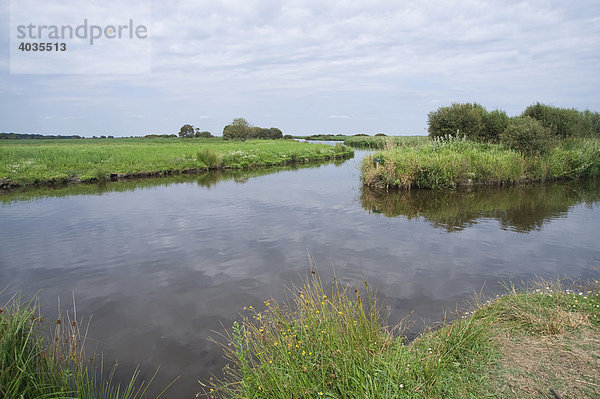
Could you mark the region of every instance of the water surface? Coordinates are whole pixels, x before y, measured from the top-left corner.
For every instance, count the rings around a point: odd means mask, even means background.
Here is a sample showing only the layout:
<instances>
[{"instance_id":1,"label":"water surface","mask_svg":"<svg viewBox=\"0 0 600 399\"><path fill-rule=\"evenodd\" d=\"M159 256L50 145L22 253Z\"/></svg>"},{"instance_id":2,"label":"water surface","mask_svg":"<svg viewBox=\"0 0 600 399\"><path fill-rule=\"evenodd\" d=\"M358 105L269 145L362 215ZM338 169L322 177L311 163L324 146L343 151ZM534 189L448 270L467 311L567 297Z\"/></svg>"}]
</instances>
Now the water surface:
<instances>
[{"instance_id":1,"label":"water surface","mask_svg":"<svg viewBox=\"0 0 600 399\"><path fill-rule=\"evenodd\" d=\"M0 196L0 285L32 295L38 291L47 312L55 312L57 296L66 304L74 293L79 314L93 315L90 336L99 340L106 362L118 361L124 370L139 364L149 374L161 364L159 384L182 374L168 398L191 397L200 390L196 379L204 379L224 366L220 350L207 339L224 326L230 326L245 305L259 306L269 297L283 298L285 285L297 283L309 269L308 250L326 279L331 276L333 267L340 279L357 286L367 279L390 308L390 324L414 310L413 318L430 323L441 318L443 308L453 309L481 290L494 294L502 281L561 276L588 278L596 275L593 268L599 265L600 209L600 183L592 181L505 188L482 188L446 193L418 190L402 193L384 193L361 188L357 164L366 152L356 151L355 158L346 162L298 169L290 168L120 183L21 192Z\"/></svg>"}]
</instances>

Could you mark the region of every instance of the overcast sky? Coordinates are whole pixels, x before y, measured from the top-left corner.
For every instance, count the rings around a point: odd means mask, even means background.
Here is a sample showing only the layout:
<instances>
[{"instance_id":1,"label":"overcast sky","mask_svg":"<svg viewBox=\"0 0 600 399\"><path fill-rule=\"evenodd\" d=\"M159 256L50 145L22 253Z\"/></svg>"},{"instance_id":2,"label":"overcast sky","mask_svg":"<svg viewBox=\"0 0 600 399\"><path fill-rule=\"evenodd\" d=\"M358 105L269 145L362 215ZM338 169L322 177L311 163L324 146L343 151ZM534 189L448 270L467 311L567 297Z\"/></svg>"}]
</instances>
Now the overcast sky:
<instances>
[{"instance_id":1,"label":"overcast sky","mask_svg":"<svg viewBox=\"0 0 600 399\"><path fill-rule=\"evenodd\" d=\"M600 1L580 1L453 1L314 0L294 1L256 0L207 0L153 1L151 11L151 72L126 74L10 74L10 1L0 0L0 132L127 136L154 133L176 133L185 122L218 135L234 117L245 117L252 125L281 128L285 134L346 133L426 134L427 113L451 102L478 102L489 109L501 109L513 116L535 102L600 111ZM47 9L36 9L31 21L50 12L52 5L70 2L45 1Z\"/></svg>"}]
</instances>

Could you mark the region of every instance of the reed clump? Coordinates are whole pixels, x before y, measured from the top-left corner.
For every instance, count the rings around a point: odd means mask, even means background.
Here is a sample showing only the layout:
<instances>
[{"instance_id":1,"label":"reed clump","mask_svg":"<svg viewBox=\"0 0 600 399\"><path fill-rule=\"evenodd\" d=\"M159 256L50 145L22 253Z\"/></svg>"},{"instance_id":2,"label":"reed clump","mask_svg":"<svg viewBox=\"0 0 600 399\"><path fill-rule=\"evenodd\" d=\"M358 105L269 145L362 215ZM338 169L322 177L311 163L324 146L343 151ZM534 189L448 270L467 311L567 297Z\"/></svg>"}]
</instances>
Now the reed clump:
<instances>
[{"instance_id":1,"label":"reed clump","mask_svg":"<svg viewBox=\"0 0 600 399\"><path fill-rule=\"evenodd\" d=\"M47 319L41 315L39 302L35 299L25 302L16 294L0 308L0 399L25 398L41 398L116 399L133 399L146 397L146 392L154 377L147 382L139 381L139 370L135 370L130 379L123 384L114 380L115 366L105 376L102 358L87 352L87 334L89 323L77 318L76 310L63 316L60 311L57 318ZM160 398L166 389L155 398Z\"/></svg>"}]
</instances>

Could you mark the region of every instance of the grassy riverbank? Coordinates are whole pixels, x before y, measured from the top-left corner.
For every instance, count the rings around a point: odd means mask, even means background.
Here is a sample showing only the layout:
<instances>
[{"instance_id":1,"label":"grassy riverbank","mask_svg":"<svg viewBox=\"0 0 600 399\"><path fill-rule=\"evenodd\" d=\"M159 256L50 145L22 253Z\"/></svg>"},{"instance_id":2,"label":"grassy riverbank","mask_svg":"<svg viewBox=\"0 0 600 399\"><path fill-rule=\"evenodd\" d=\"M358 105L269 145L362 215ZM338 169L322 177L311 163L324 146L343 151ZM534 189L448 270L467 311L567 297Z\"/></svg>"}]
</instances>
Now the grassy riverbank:
<instances>
[{"instance_id":1,"label":"grassy riverbank","mask_svg":"<svg viewBox=\"0 0 600 399\"><path fill-rule=\"evenodd\" d=\"M195 173L212 169L242 169L267 166L314 162L352 157L353 151L347 147L302 143L291 140L252 140L241 142L225 141L220 138L206 139L137 139L38 140L5 140L0 143L0 187L10 187L68 183L73 182L93 182L135 177L161 176L184 173Z\"/></svg>"},{"instance_id":2,"label":"grassy riverbank","mask_svg":"<svg viewBox=\"0 0 600 399\"><path fill-rule=\"evenodd\" d=\"M479 184L490 185L501 185L528 182L600 176L600 139L584 138L572 138L564 140L542 155L526 155L499 144L477 143L472 140L452 139L444 139L430 140L415 146L393 146L365 157L361 166L363 184L372 187L409 189L414 187L423 188L450 188L458 186Z\"/></svg>"},{"instance_id":3,"label":"grassy riverbank","mask_svg":"<svg viewBox=\"0 0 600 399\"><path fill-rule=\"evenodd\" d=\"M458 313L408 343L403 337L403 324L393 329L387 327L372 287L366 286L359 290L334 284L324 285L314 273L303 287L290 289L289 302L280 304L270 299L260 306L244 308L243 319L236 323L222 344L229 363L223 380L211 379L208 385L202 383L206 396L210 398L451 398L549 398L553 390L566 398L597 398L600 394L600 283L596 281L565 285L543 282L521 291L508 286L506 292L487 301L476 301L470 311ZM121 384L113 379L113 372L102 375L103 364L91 359L97 356L85 352L87 324L71 315L47 321L40 315L39 304L11 298L0 310L0 398L37 398L124 399L143 398L150 382L140 382L138 372Z\"/></svg>"},{"instance_id":4,"label":"grassy riverbank","mask_svg":"<svg viewBox=\"0 0 600 399\"><path fill-rule=\"evenodd\" d=\"M569 290L557 284L541 284L539 288L521 292L509 288L504 295L476 305L472 311L425 333L409 344L402 339L402 329L390 331L378 311L379 305L370 287L361 290L345 289L336 284L324 286L314 274L303 287L290 290L290 303L281 304L269 299L261 309L246 308L246 316L234 326L223 347L230 362L225 379L206 387L207 397L214 398L446 398L484 397L493 398L552 397L551 389L566 397L591 398L600 396L600 338L600 285L595 282Z\"/></svg>"},{"instance_id":5,"label":"grassy riverbank","mask_svg":"<svg viewBox=\"0 0 600 399\"><path fill-rule=\"evenodd\" d=\"M145 382L138 380L139 371L135 371L129 380L122 384L113 380L114 368L105 375L102 361L95 360L97 354L86 352L86 323L76 318L76 312L47 321L41 316L39 304L34 301L24 303L17 297L13 297L0 308L0 398L37 398L60 399L74 398L83 399L130 399L143 398L154 377Z\"/></svg>"}]
</instances>

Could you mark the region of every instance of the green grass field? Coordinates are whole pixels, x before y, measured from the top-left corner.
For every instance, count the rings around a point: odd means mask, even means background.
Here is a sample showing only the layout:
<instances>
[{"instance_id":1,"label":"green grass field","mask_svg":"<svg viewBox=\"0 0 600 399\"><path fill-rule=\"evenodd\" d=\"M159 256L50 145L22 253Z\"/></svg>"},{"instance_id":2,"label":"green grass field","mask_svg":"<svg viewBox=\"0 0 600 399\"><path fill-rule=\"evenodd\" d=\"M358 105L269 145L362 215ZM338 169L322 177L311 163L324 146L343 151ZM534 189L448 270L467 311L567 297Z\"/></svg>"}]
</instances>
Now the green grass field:
<instances>
[{"instance_id":1,"label":"green grass field","mask_svg":"<svg viewBox=\"0 0 600 399\"><path fill-rule=\"evenodd\" d=\"M194 173L211 169L235 169L314 162L352 157L353 151L347 147L305 143L301 143L291 140L251 140L242 142L224 141L220 138L208 139L139 139L38 140L4 140L0 142L0 186L25 186L74 182L92 182L133 177L158 176L182 173Z\"/></svg>"},{"instance_id":2,"label":"green grass field","mask_svg":"<svg viewBox=\"0 0 600 399\"><path fill-rule=\"evenodd\" d=\"M600 139L565 139L542 156L526 155L498 144L482 143L453 138L423 141L415 145L391 145L366 157L361 164L361 178L364 184L371 187L408 189L413 188L452 188L463 185L502 185L528 182L600 176Z\"/></svg>"}]
</instances>

